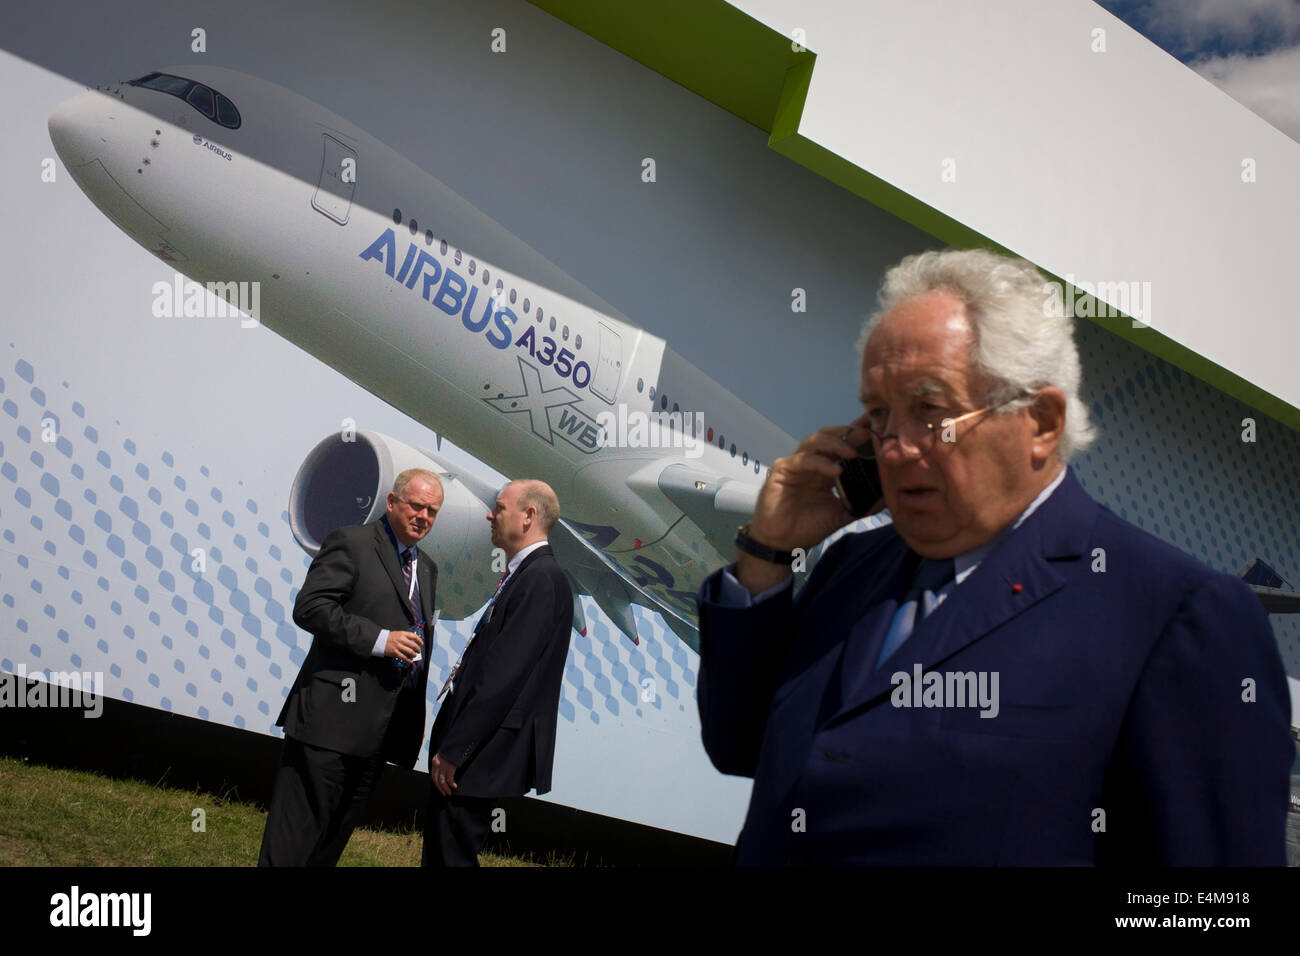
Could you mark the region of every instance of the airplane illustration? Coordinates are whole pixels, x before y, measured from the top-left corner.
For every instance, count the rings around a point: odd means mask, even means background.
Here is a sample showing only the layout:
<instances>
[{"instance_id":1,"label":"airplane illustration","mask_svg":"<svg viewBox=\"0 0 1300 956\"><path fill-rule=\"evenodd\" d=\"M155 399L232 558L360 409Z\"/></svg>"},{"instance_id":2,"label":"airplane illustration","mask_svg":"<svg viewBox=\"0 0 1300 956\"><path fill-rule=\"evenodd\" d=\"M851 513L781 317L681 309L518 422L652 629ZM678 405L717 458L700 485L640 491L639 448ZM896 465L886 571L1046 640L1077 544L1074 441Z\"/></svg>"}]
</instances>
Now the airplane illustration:
<instances>
[{"instance_id":1,"label":"airplane illustration","mask_svg":"<svg viewBox=\"0 0 1300 956\"><path fill-rule=\"evenodd\" d=\"M210 292L239 303L242 311L504 475L542 478L556 490L565 515L550 541L571 580L579 630L586 628L578 595L587 594L629 639L638 640L631 605L649 607L682 640L698 651L694 594L706 574L730 559L735 528L751 514L769 462L796 446L790 436L431 175L340 116L282 87L230 69L185 65L82 94L57 107L47 126L56 151L78 186L125 234ZM332 528L376 519L397 472L416 465L440 473L447 493L435 532L420 544L440 565L438 596L446 618L463 618L484 604L496 583L484 517L498 490L437 454L367 430L343 430L313 447L293 482L288 510L295 539L311 555Z\"/></svg>"}]
</instances>

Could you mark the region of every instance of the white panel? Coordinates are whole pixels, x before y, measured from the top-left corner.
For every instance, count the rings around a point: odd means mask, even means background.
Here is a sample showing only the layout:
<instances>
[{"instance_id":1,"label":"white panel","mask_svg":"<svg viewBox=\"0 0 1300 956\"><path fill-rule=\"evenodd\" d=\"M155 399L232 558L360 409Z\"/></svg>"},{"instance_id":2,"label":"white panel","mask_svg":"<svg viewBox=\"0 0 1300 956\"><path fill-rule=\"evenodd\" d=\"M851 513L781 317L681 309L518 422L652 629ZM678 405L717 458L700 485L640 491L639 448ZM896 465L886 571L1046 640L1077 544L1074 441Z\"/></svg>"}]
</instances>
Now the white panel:
<instances>
[{"instance_id":1,"label":"white panel","mask_svg":"<svg viewBox=\"0 0 1300 956\"><path fill-rule=\"evenodd\" d=\"M1293 369L1300 338L1283 286L1296 258L1295 224L1300 218L1300 146L1090 0L985 0L979 3L926 0L732 0L732 5L787 35L799 26L818 57L799 133L1055 274L1092 282L1150 282L1151 313L1145 323L1285 401L1300 407L1300 378ZM1258 181L1242 182L1242 163L1254 159ZM942 163L955 161L956 181L943 181ZM1105 30L1105 52L1093 52L1097 29Z\"/></svg>"}]
</instances>

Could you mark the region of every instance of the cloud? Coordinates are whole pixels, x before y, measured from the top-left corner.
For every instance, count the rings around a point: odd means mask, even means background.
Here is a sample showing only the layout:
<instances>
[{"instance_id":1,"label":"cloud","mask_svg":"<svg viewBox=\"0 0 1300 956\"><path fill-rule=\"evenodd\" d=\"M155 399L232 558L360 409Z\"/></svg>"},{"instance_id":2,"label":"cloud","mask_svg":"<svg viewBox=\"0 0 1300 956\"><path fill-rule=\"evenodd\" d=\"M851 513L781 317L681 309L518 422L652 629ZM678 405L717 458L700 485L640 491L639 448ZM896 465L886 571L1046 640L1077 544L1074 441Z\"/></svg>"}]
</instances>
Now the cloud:
<instances>
[{"instance_id":1,"label":"cloud","mask_svg":"<svg viewBox=\"0 0 1300 956\"><path fill-rule=\"evenodd\" d=\"M1226 93L1295 140L1300 141L1300 43L1259 55L1235 54L1198 59L1189 64L1193 69L1218 86Z\"/></svg>"},{"instance_id":2,"label":"cloud","mask_svg":"<svg viewBox=\"0 0 1300 956\"><path fill-rule=\"evenodd\" d=\"M1158 43L1178 55L1192 54L1207 46L1221 50L1246 49L1261 52L1300 41L1300 3L1295 0L1146 0L1130 10L1133 15L1124 17ZM1119 0L1107 0L1103 5L1115 10L1128 5Z\"/></svg>"}]
</instances>

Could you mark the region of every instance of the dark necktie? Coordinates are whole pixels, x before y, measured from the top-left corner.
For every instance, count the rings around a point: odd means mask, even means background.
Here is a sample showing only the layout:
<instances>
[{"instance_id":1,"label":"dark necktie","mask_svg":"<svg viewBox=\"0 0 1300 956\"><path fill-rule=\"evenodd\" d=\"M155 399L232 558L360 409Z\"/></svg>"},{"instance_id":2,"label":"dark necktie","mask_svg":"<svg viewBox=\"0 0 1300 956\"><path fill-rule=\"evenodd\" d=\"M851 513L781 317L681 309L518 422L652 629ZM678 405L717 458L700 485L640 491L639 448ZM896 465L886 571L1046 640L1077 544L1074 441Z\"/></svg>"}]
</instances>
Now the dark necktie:
<instances>
[{"instance_id":1,"label":"dark necktie","mask_svg":"<svg viewBox=\"0 0 1300 956\"><path fill-rule=\"evenodd\" d=\"M935 560L922 558L910 588L896 612L876 663L878 669L910 635L920 621L932 610L936 593L955 578L955 566L952 558Z\"/></svg>"},{"instance_id":2,"label":"dark necktie","mask_svg":"<svg viewBox=\"0 0 1300 956\"><path fill-rule=\"evenodd\" d=\"M402 569L405 583L407 587L408 602L411 608L415 623L415 631L421 639L425 639L423 614L418 586L414 582L416 550L413 546L402 552ZM421 658L413 662L410 666L409 679L413 686L417 686L427 658L427 647L423 649Z\"/></svg>"}]
</instances>

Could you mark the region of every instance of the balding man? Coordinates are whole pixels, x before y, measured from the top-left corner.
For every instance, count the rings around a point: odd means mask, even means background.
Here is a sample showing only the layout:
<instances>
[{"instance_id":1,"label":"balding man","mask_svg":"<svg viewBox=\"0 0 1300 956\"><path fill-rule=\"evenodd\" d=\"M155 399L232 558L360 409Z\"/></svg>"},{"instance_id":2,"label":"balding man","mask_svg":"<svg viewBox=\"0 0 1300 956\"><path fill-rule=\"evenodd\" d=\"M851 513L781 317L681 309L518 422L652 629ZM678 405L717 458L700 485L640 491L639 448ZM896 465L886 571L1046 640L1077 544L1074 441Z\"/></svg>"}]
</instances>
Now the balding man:
<instances>
[{"instance_id":1,"label":"balding man","mask_svg":"<svg viewBox=\"0 0 1300 956\"><path fill-rule=\"evenodd\" d=\"M285 728L285 739L260 853L259 865L335 865L363 812L386 761L410 768L417 760L424 729L427 676L421 651L434 616L437 565L416 546L431 529L445 496L438 476L424 469L410 469L397 475L383 517L369 524L336 529L324 539L295 602L293 620L315 638L276 723Z\"/></svg>"},{"instance_id":2,"label":"balding man","mask_svg":"<svg viewBox=\"0 0 1300 956\"><path fill-rule=\"evenodd\" d=\"M491 525L491 540L507 557L506 571L443 690L447 694L436 717L430 740L430 796L425 826L422 864L430 867L477 866L477 855L485 841L496 799L523 794L534 788L539 795L550 790L559 697L573 619L573 601L569 585L546 540L559 517L559 503L553 490L541 480L513 481L502 490L487 518Z\"/></svg>"},{"instance_id":3,"label":"balding man","mask_svg":"<svg viewBox=\"0 0 1300 956\"><path fill-rule=\"evenodd\" d=\"M1167 865L1282 864L1289 763L1288 694L1278 649L1261 604L1242 582L1210 568L1113 515L1085 493L1066 463L1093 439L1078 390L1081 370L1068 318L1044 313L1044 279L1030 265L979 250L910 256L886 275L880 309L864 330L859 397L866 411L851 424L822 428L770 469L751 524L740 530L737 563L707 579L701 591L699 705L705 749L719 770L755 778L737 854L741 864L1076 865L1119 862ZM892 525L843 537L827 549L798 596L792 595L790 551L810 548L853 519L832 489L846 459L874 455Z\"/></svg>"}]
</instances>

